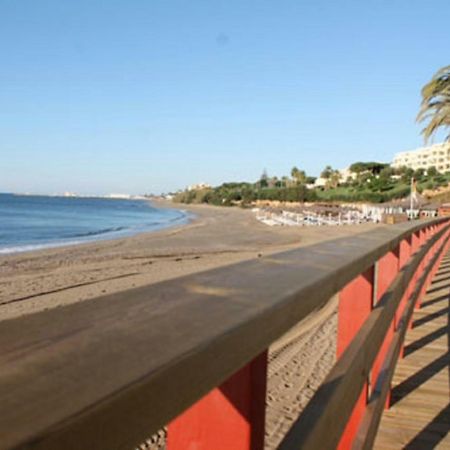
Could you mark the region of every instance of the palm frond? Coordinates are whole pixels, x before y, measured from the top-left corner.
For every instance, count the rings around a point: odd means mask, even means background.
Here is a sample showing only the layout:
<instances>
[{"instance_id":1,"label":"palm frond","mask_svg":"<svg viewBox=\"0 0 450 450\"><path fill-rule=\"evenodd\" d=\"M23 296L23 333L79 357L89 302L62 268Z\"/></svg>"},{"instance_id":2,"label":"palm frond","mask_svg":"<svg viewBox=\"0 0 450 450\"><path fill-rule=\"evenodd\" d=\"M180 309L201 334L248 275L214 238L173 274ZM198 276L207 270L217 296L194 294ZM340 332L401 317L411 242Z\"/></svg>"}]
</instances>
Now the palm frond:
<instances>
[{"instance_id":1,"label":"palm frond","mask_svg":"<svg viewBox=\"0 0 450 450\"><path fill-rule=\"evenodd\" d=\"M423 88L421 92L422 96L422 102L416 120L420 122L428 121L428 124L424 127L422 131L425 141L428 141L433 134L440 128L446 128L450 127L450 65L441 68ZM446 139L450 141L450 133Z\"/></svg>"}]
</instances>

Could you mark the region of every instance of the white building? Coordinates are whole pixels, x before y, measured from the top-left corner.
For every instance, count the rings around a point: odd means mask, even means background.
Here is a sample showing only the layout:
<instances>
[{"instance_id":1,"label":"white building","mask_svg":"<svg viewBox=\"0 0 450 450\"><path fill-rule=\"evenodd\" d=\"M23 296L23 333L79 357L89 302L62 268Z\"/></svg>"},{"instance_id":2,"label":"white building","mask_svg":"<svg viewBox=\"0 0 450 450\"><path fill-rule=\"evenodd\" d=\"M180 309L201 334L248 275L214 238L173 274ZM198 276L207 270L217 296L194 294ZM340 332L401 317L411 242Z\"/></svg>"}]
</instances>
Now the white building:
<instances>
[{"instance_id":1,"label":"white building","mask_svg":"<svg viewBox=\"0 0 450 450\"><path fill-rule=\"evenodd\" d=\"M208 189L212 187L212 186L206 183L203 182L188 186L187 189L189 191L197 190Z\"/></svg>"},{"instance_id":2,"label":"white building","mask_svg":"<svg viewBox=\"0 0 450 450\"><path fill-rule=\"evenodd\" d=\"M353 180L356 178L356 174L353 172L351 172L349 167L342 169L338 170L340 177L339 183L344 183L349 181L349 179ZM317 177L312 187L322 187L326 186L328 180L324 178L321 177Z\"/></svg>"},{"instance_id":3,"label":"white building","mask_svg":"<svg viewBox=\"0 0 450 450\"><path fill-rule=\"evenodd\" d=\"M346 182L350 180L355 180L357 176L357 174L351 171L350 172L350 167L346 167L348 168L340 169L339 171L341 179L341 182Z\"/></svg>"},{"instance_id":4,"label":"white building","mask_svg":"<svg viewBox=\"0 0 450 450\"><path fill-rule=\"evenodd\" d=\"M311 186L316 187L324 187L326 185L327 181L327 179L321 177L317 177L313 185Z\"/></svg>"},{"instance_id":5,"label":"white building","mask_svg":"<svg viewBox=\"0 0 450 450\"><path fill-rule=\"evenodd\" d=\"M450 143L440 143L427 147L420 148L415 150L398 153L395 155L392 167L396 168L404 166L415 170L420 169L427 169L433 166L440 172L450 172Z\"/></svg>"}]
</instances>

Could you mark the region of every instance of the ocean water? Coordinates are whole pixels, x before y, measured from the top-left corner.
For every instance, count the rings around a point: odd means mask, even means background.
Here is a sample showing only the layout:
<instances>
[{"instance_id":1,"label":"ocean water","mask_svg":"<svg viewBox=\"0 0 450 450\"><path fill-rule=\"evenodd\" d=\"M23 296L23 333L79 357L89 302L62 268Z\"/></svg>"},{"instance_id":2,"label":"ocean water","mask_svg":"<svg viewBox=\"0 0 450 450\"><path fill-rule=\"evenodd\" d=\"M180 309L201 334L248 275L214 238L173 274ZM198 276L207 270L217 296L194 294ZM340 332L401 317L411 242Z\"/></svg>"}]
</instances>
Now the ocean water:
<instances>
[{"instance_id":1,"label":"ocean water","mask_svg":"<svg viewBox=\"0 0 450 450\"><path fill-rule=\"evenodd\" d=\"M63 197L23 196L8 194L0 194L0 254L5 254L66 245L130 236L141 232L157 230L189 222L189 215L181 210L157 208L146 200L132 200L93 198Z\"/></svg>"}]
</instances>

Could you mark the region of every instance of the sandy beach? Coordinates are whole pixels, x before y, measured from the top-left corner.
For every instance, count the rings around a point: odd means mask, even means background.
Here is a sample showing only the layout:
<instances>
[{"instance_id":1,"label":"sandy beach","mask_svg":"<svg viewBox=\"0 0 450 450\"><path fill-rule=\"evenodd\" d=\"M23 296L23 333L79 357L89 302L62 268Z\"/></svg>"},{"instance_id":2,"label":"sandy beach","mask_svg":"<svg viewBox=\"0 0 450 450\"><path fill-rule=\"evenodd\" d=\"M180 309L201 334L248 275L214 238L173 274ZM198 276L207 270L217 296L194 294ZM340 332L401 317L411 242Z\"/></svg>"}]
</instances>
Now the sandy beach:
<instances>
[{"instance_id":1,"label":"sandy beach","mask_svg":"<svg viewBox=\"0 0 450 450\"><path fill-rule=\"evenodd\" d=\"M190 224L127 238L68 247L8 255L0 257L0 320L5 320L81 301L86 301L102 294L120 291L230 264L293 248L366 231L376 226L368 224L337 227L269 227L257 221L251 211L241 209L182 205L179 209L185 209L195 216ZM335 302L331 301L323 310L299 325L273 344L270 351L266 449L274 448L320 384L335 359L336 310ZM155 446L149 441L141 448L156 448L165 440L163 436ZM155 205L161 207L173 207L173 205L162 202Z\"/></svg>"}]
</instances>

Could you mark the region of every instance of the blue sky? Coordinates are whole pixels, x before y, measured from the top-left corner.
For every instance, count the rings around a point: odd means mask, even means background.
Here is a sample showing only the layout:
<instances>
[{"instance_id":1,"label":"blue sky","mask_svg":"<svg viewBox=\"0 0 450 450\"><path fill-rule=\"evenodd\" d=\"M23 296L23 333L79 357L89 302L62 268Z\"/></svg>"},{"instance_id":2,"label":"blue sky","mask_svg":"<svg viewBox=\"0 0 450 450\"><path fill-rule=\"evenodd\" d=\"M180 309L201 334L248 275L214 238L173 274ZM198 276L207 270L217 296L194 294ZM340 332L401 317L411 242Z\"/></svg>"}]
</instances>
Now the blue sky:
<instances>
[{"instance_id":1,"label":"blue sky","mask_svg":"<svg viewBox=\"0 0 450 450\"><path fill-rule=\"evenodd\" d=\"M420 99L420 88L439 67L449 64L450 35L448 31L450 8L449 0L260 0L256 1L234 0L0 0L0 191L48 193L71 191L82 193L128 192L133 193L169 191L201 180L215 185L224 181L257 179L265 167L270 175L286 175L294 164L315 176L327 163L340 169L357 160L391 161L394 153L423 145L415 119Z\"/></svg>"}]
</instances>

